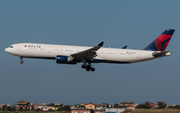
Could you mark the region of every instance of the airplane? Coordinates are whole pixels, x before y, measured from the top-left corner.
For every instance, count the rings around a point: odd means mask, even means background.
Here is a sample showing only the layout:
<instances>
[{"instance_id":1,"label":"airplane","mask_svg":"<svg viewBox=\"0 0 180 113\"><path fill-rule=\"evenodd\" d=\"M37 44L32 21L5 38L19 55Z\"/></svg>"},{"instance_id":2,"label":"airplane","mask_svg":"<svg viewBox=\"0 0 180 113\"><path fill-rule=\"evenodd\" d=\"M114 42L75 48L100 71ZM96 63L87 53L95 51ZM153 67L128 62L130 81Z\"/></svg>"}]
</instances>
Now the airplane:
<instances>
[{"instance_id":1,"label":"airplane","mask_svg":"<svg viewBox=\"0 0 180 113\"><path fill-rule=\"evenodd\" d=\"M120 64L135 63L139 62L146 61L162 57L171 55L171 51L165 51L175 30L173 29L166 29L163 33L158 36L155 40L142 50L128 49L127 50L127 45L120 49L118 48L106 48L102 47L104 43L104 42L99 43L97 46L93 47L78 46L62 45L43 44L33 43L21 43L10 45L10 47L6 48L5 51L10 54L20 57L21 60L20 63L23 64L23 58L27 58L48 59L52 59L56 61L56 63L61 64L72 64L83 63L81 67L87 71L95 71L95 69L92 65L92 63L115 63Z\"/></svg>"}]
</instances>

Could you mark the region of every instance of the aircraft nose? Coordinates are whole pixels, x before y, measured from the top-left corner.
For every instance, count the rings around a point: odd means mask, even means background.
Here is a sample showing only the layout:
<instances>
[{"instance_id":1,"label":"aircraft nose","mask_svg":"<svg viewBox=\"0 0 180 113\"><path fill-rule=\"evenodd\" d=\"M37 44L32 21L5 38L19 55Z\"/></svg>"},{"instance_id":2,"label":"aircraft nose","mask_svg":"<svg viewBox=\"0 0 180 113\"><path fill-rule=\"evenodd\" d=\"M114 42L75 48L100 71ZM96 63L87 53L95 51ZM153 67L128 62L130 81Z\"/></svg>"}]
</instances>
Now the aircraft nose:
<instances>
[{"instance_id":1,"label":"aircraft nose","mask_svg":"<svg viewBox=\"0 0 180 113\"><path fill-rule=\"evenodd\" d=\"M8 48L6 48L5 51L8 52Z\"/></svg>"}]
</instances>

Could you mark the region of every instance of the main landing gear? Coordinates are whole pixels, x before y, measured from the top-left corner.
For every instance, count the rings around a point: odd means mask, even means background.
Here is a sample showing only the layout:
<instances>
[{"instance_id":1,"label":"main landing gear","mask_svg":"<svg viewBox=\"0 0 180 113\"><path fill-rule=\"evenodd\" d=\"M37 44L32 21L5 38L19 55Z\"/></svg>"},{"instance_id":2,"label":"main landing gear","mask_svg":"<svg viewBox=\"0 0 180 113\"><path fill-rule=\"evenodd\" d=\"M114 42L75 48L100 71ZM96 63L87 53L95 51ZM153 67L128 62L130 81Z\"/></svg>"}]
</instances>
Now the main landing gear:
<instances>
[{"instance_id":1,"label":"main landing gear","mask_svg":"<svg viewBox=\"0 0 180 113\"><path fill-rule=\"evenodd\" d=\"M23 59L22 61L23 57L20 57L21 61L20 60L20 64L23 64Z\"/></svg>"},{"instance_id":2,"label":"main landing gear","mask_svg":"<svg viewBox=\"0 0 180 113\"><path fill-rule=\"evenodd\" d=\"M92 72L95 71L95 67L94 69L90 63L88 65L84 64L81 66L83 69L86 69L86 71L90 71L91 69Z\"/></svg>"}]
</instances>

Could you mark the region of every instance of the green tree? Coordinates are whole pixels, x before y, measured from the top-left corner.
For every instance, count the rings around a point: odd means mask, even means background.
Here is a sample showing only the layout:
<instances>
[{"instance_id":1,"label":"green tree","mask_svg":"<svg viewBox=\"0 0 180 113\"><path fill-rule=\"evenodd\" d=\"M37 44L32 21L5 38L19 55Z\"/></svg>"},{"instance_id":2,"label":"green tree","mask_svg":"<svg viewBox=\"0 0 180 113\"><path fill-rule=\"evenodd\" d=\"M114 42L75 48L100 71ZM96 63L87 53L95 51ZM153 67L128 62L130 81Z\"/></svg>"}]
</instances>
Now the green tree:
<instances>
[{"instance_id":1,"label":"green tree","mask_svg":"<svg viewBox=\"0 0 180 113\"><path fill-rule=\"evenodd\" d=\"M174 106L170 105L169 107L168 105L168 109L174 109Z\"/></svg>"},{"instance_id":2,"label":"green tree","mask_svg":"<svg viewBox=\"0 0 180 113\"><path fill-rule=\"evenodd\" d=\"M149 106L150 105L149 101L146 101L144 104L144 105Z\"/></svg>"},{"instance_id":3,"label":"green tree","mask_svg":"<svg viewBox=\"0 0 180 113\"><path fill-rule=\"evenodd\" d=\"M180 109L180 105L177 105L173 107L176 109Z\"/></svg>"},{"instance_id":4,"label":"green tree","mask_svg":"<svg viewBox=\"0 0 180 113\"><path fill-rule=\"evenodd\" d=\"M158 109L162 109L167 107L166 106L167 104L163 102L159 101L158 103L157 101Z\"/></svg>"},{"instance_id":5,"label":"green tree","mask_svg":"<svg viewBox=\"0 0 180 113\"><path fill-rule=\"evenodd\" d=\"M35 110L37 111L41 111L41 109L39 108L37 109Z\"/></svg>"},{"instance_id":6,"label":"green tree","mask_svg":"<svg viewBox=\"0 0 180 113\"><path fill-rule=\"evenodd\" d=\"M79 108L85 108L85 106L83 105L79 105Z\"/></svg>"},{"instance_id":7,"label":"green tree","mask_svg":"<svg viewBox=\"0 0 180 113\"><path fill-rule=\"evenodd\" d=\"M48 111L54 111L52 109L48 109Z\"/></svg>"},{"instance_id":8,"label":"green tree","mask_svg":"<svg viewBox=\"0 0 180 113\"><path fill-rule=\"evenodd\" d=\"M139 104L139 105L135 107L138 109L150 109L150 107L144 104Z\"/></svg>"},{"instance_id":9,"label":"green tree","mask_svg":"<svg viewBox=\"0 0 180 113\"><path fill-rule=\"evenodd\" d=\"M8 111L12 111L12 110L11 106L6 106L6 110Z\"/></svg>"},{"instance_id":10,"label":"green tree","mask_svg":"<svg viewBox=\"0 0 180 113\"><path fill-rule=\"evenodd\" d=\"M54 103L50 103L49 106L55 106L55 104Z\"/></svg>"},{"instance_id":11,"label":"green tree","mask_svg":"<svg viewBox=\"0 0 180 113\"><path fill-rule=\"evenodd\" d=\"M66 111L70 111L70 106L68 105L64 105L66 106L62 107L62 110Z\"/></svg>"},{"instance_id":12,"label":"green tree","mask_svg":"<svg viewBox=\"0 0 180 113\"><path fill-rule=\"evenodd\" d=\"M116 103L115 105L114 103L114 108L118 108L119 105Z\"/></svg>"},{"instance_id":13,"label":"green tree","mask_svg":"<svg viewBox=\"0 0 180 113\"><path fill-rule=\"evenodd\" d=\"M58 111L63 111L63 109L61 107L56 110Z\"/></svg>"},{"instance_id":14,"label":"green tree","mask_svg":"<svg viewBox=\"0 0 180 113\"><path fill-rule=\"evenodd\" d=\"M169 106L168 105L168 109L180 109L180 105L172 106L173 105Z\"/></svg>"},{"instance_id":15,"label":"green tree","mask_svg":"<svg viewBox=\"0 0 180 113\"><path fill-rule=\"evenodd\" d=\"M118 108L128 108L125 106L118 106Z\"/></svg>"}]
</instances>

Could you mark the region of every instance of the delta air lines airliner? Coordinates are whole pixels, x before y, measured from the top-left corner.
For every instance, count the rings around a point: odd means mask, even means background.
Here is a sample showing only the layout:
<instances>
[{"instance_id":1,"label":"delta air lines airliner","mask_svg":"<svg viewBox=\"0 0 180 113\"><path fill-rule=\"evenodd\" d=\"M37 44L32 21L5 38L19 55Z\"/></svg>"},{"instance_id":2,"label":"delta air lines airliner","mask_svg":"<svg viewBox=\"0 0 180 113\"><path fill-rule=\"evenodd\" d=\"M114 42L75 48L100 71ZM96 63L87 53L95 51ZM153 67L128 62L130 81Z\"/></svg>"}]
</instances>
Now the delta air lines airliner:
<instances>
[{"instance_id":1,"label":"delta air lines airliner","mask_svg":"<svg viewBox=\"0 0 180 113\"><path fill-rule=\"evenodd\" d=\"M21 59L20 63L23 64L23 58L29 58L48 59L52 59L56 61L56 63L61 64L72 64L83 63L81 67L87 71L95 71L95 69L92 65L92 63L119 63L117 64L135 63L150 60L162 57L171 55L171 52L167 51L165 51L168 44L175 30L171 29L167 29L151 43L145 48L141 50L127 49L127 45L120 49L118 48L104 48L102 47L104 42L99 43L97 46L93 47L78 46L62 45L43 44L31 43L24 43L14 44L4 50L8 53L19 57Z\"/></svg>"}]
</instances>

